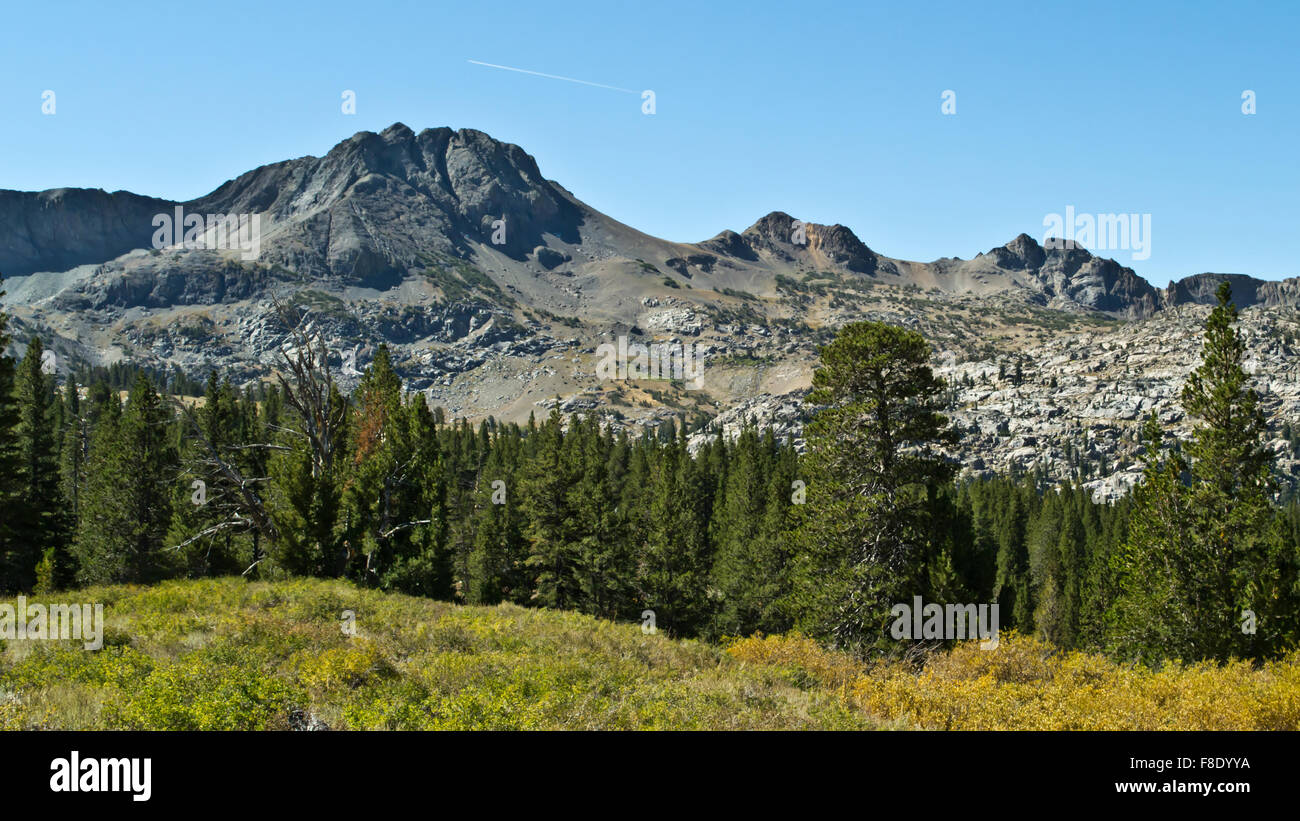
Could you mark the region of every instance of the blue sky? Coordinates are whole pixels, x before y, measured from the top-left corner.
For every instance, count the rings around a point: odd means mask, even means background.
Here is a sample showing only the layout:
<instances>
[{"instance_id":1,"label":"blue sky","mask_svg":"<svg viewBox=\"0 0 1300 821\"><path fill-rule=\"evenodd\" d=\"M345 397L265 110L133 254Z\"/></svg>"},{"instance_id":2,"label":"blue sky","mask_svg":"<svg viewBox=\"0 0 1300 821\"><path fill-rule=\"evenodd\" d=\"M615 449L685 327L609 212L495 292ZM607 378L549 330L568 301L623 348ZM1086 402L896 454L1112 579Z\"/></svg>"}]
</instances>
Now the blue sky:
<instances>
[{"instance_id":1,"label":"blue sky","mask_svg":"<svg viewBox=\"0 0 1300 821\"><path fill-rule=\"evenodd\" d=\"M197 196L260 164L323 152L352 133L389 126L476 128L526 148L546 174L599 210L649 233L680 241L700 241L726 228L742 230L767 211L783 210L808 221L846 224L878 253L907 259L968 258L1025 232L1042 240L1046 215L1065 212L1151 214L1150 257L1136 262L1127 250L1106 251L1156 284L1201 271L1238 272L1273 278L1300 275L1294 252L1300 145L1300 3L815 3L413 3L316 1L312 3L10 4L0 39L0 188L97 187L181 199ZM472 59L656 94L654 115L643 115L640 95L479 66ZM343 90L356 92L356 115L341 113ZM956 93L956 114L940 113L944 90ZM42 92L55 91L55 115L42 115ZM1242 92L1255 91L1256 114L1242 114Z\"/></svg>"}]
</instances>

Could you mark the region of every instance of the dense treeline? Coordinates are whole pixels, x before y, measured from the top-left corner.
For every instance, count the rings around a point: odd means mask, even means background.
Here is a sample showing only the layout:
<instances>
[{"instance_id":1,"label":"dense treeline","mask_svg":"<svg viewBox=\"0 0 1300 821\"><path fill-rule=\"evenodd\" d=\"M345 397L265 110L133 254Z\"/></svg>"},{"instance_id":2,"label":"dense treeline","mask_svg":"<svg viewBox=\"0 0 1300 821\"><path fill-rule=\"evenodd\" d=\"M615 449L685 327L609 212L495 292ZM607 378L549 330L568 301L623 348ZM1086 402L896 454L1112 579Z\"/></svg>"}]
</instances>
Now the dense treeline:
<instances>
[{"instance_id":1,"label":"dense treeline","mask_svg":"<svg viewBox=\"0 0 1300 821\"><path fill-rule=\"evenodd\" d=\"M1126 657L1265 657L1295 644L1296 561L1300 511L1273 505L1259 419L1234 373L1230 305L1220 306L1206 340L1209 370L1190 381L1187 401L1212 423L1181 451L1167 446L1157 423L1147 424L1148 478L1134 498L1098 505L1081 486L1048 487L1038 475L955 482L958 467L943 452L954 435L941 414L943 386L926 365L928 346L918 334L873 322L847 326L823 352L810 401L823 408L807 428L807 453L756 429L708 440L692 452L683 425L669 423L646 435L615 434L594 415L532 419L525 425L449 420L419 394L406 395L382 346L351 396L344 396L330 375L327 352L286 317L294 339L275 383L242 390L212 374L198 403L167 394L141 370L123 402L105 374L82 389L41 371L42 340L32 339L21 362L0 356L0 588L10 592L217 575L346 577L366 586L476 604L505 602L577 610L610 619L641 620L652 610L658 629L706 638L797 630L858 653L900 652L889 636L890 605L920 596L927 602L998 603L1002 628L1036 634L1060 647L1102 649ZM1244 609L1254 612L1261 629L1247 635L1237 628Z\"/></svg>"}]
</instances>

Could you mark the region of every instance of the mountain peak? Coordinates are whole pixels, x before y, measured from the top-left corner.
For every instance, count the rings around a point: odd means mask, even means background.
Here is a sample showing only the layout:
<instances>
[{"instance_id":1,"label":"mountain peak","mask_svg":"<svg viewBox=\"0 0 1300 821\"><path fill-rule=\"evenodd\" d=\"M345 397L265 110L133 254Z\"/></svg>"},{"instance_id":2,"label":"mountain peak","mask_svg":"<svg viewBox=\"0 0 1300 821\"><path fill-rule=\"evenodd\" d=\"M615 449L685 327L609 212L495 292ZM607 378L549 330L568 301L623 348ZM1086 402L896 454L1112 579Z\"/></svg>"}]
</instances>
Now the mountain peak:
<instances>
[{"instance_id":1,"label":"mountain peak","mask_svg":"<svg viewBox=\"0 0 1300 821\"><path fill-rule=\"evenodd\" d=\"M335 145L322 157L309 157L254 169L192 204L208 213L266 213L276 225L262 249L263 260L313 276L334 276L349 280L386 281L427 265L428 259L446 255L466 259L484 246L518 261L546 243L543 234L576 242L580 215L571 201L542 176L534 158L519 147L473 129L430 128L417 133L399 121L379 132L361 131Z\"/></svg>"},{"instance_id":2,"label":"mountain peak","mask_svg":"<svg viewBox=\"0 0 1300 821\"><path fill-rule=\"evenodd\" d=\"M761 248L787 260L810 255L813 261L821 260L843 266L855 272L871 274L876 270L878 258L849 228L840 224L824 225L800 221L783 211L772 211L761 218L739 235L724 232L709 242L724 251L742 245L748 249ZM728 252L735 256L744 256L733 250Z\"/></svg>"},{"instance_id":3,"label":"mountain peak","mask_svg":"<svg viewBox=\"0 0 1300 821\"><path fill-rule=\"evenodd\" d=\"M403 123L397 122L380 132L380 136L389 141L404 140L410 140L415 138L415 133L407 126Z\"/></svg>"},{"instance_id":4,"label":"mountain peak","mask_svg":"<svg viewBox=\"0 0 1300 821\"><path fill-rule=\"evenodd\" d=\"M65 270L88 263L104 263L130 251L151 246L154 216L179 206L198 214L263 214L259 260L268 268L284 268L301 276L384 287L455 257L498 273L503 264L530 287L538 268L551 271L554 259L677 259L681 246L631 231L542 176L535 159L520 147L475 129L426 128L418 132L396 121L380 131L360 131L338 142L323 157L307 156L259 167L231 180L203 198L181 203L87 189L56 189L42 193L0 192L0 269L7 274ZM1129 268L1083 249L1046 249L1027 232L969 262L947 257L932 263L912 263L877 255L846 225L805 222L783 211L773 209L740 233L728 230L695 245L701 260L725 259L726 276L738 282L788 272L837 270L917 282L957 292L1025 288L1047 301L1125 316L1146 316L1164 303L1205 300L1216 274L1192 278L1162 296ZM1255 286L1243 277L1233 282L1238 304L1295 300L1299 293ZM215 256L201 252L166 257L168 275L207 270ZM588 247L570 258L576 246Z\"/></svg>"},{"instance_id":5,"label":"mountain peak","mask_svg":"<svg viewBox=\"0 0 1300 821\"><path fill-rule=\"evenodd\" d=\"M1015 270L1035 270L1043 266L1047 256L1047 252L1035 239L1026 233L1021 233L1003 246L993 249L989 252L996 260L998 265Z\"/></svg>"},{"instance_id":6,"label":"mountain peak","mask_svg":"<svg viewBox=\"0 0 1300 821\"><path fill-rule=\"evenodd\" d=\"M772 211L762 217L742 232L742 236L760 238L769 243L778 242L789 243L791 240L794 217L782 211Z\"/></svg>"},{"instance_id":7,"label":"mountain peak","mask_svg":"<svg viewBox=\"0 0 1300 821\"><path fill-rule=\"evenodd\" d=\"M1004 246L1009 250L1019 253L1024 253L1036 249L1041 249L1042 247L1033 237L1026 233L1022 232Z\"/></svg>"}]
</instances>

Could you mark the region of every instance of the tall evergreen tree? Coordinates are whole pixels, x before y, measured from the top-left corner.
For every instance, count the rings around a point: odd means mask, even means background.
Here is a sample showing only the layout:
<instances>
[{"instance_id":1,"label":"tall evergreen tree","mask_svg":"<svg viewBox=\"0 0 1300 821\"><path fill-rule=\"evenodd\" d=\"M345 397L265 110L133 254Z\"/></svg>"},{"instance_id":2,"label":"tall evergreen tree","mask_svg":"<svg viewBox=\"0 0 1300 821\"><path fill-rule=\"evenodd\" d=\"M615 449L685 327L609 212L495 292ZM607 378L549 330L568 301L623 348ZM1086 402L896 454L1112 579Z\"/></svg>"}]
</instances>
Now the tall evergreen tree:
<instances>
[{"instance_id":1,"label":"tall evergreen tree","mask_svg":"<svg viewBox=\"0 0 1300 821\"><path fill-rule=\"evenodd\" d=\"M343 534L347 524L340 522L346 456L350 439L350 407L333 378L323 336L309 333L302 316L290 307L276 303L281 319L292 339L292 347L282 350L283 372L277 374L281 403L275 455L269 461L270 487L265 500L248 493L244 514L256 519L258 528L277 541L266 550L275 567L289 572L337 577L347 570L349 549L355 550Z\"/></svg>"},{"instance_id":2,"label":"tall evergreen tree","mask_svg":"<svg viewBox=\"0 0 1300 821\"><path fill-rule=\"evenodd\" d=\"M83 583L150 582L168 576L181 566L176 552L167 550L166 538L177 480L177 452L168 434L171 415L147 376L140 373L119 418L103 418L93 434L88 470L88 480L73 549L78 565L78 580Z\"/></svg>"},{"instance_id":3,"label":"tall evergreen tree","mask_svg":"<svg viewBox=\"0 0 1300 821\"><path fill-rule=\"evenodd\" d=\"M606 618L631 617L631 603L635 571L632 552L625 540L618 514L618 490L611 475L612 439L602 434L598 417L590 413L580 422L573 422L577 433L569 456L577 478L569 489L565 500L574 517L576 547L582 569L580 584L584 611Z\"/></svg>"},{"instance_id":4,"label":"tall evergreen tree","mask_svg":"<svg viewBox=\"0 0 1300 821\"><path fill-rule=\"evenodd\" d=\"M708 537L708 498L702 468L689 456L684 431L663 446L658 467L653 476L646 535L639 561L638 584L644 607L655 612L657 626L676 634L694 634L709 617L708 585L711 553Z\"/></svg>"},{"instance_id":5,"label":"tall evergreen tree","mask_svg":"<svg viewBox=\"0 0 1300 821\"><path fill-rule=\"evenodd\" d=\"M404 414L410 457L402 478L399 518L404 519L404 536L393 542L391 565L380 571L380 585L385 589L446 599L451 597L452 585L450 556L447 547L448 513L445 468L438 440L438 422L419 393L410 398Z\"/></svg>"},{"instance_id":6,"label":"tall evergreen tree","mask_svg":"<svg viewBox=\"0 0 1300 821\"><path fill-rule=\"evenodd\" d=\"M29 573L25 566L30 557L28 546L22 542L20 506L23 490L20 470L22 462L18 430L20 415L15 388L16 372L15 359L7 353L12 340L8 332L8 316L0 310L0 510L6 514L0 517L0 591L20 590ZM5 292L0 287L0 297Z\"/></svg>"},{"instance_id":7,"label":"tall evergreen tree","mask_svg":"<svg viewBox=\"0 0 1300 821\"><path fill-rule=\"evenodd\" d=\"M1192 476L1192 531L1198 535L1198 553L1205 558L1192 592L1208 621L1201 623L1204 640L1197 643L1196 653L1215 658L1268 655L1281 651L1292 634L1296 616L1296 556L1286 548L1271 501L1279 489L1274 477L1275 456L1269 444L1268 425L1243 365L1246 351L1245 340L1235 326L1239 314L1231 299L1230 283L1223 281L1217 291L1218 304L1207 322L1201 366L1189 376L1181 395L1185 411L1199 422L1187 447ZM1255 633L1241 628L1247 612L1255 614Z\"/></svg>"},{"instance_id":8,"label":"tall evergreen tree","mask_svg":"<svg viewBox=\"0 0 1300 821\"><path fill-rule=\"evenodd\" d=\"M68 512L74 524L79 515L81 496L86 480L86 461L89 449L90 429L89 420L83 412L79 391L73 379L69 378L64 387L62 400L64 409L62 415L64 428L60 458L60 485L63 496L68 506Z\"/></svg>"},{"instance_id":9,"label":"tall evergreen tree","mask_svg":"<svg viewBox=\"0 0 1300 821\"><path fill-rule=\"evenodd\" d=\"M355 393L352 454L347 463L347 477L344 481L344 516L347 522L344 537L352 548L350 556L354 576L365 583L378 583L381 574L391 570L398 552L410 553L401 547L410 539L412 528L423 520L416 509L417 495L412 484L415 453L407 409L403 404L401 381L393 369L387 346L381 345Z\"/></svg>"},{"instance_id":10,"label":"tall evergreen tree","mask_svg":"<svg viewBox=\"0 0 1300 821\"><path fill-rule=\"evenodd\" d=\"M43 344L39 337L32 337L18 370L16 391L19 407L18 441L20 462L19 475L22 486L17 518L21 531L20 536L28 554L24 561L24 587L35 583L37 562L43 563L44 584L51 587L57 578L65 578L70 565L67 550L68 516L59 485L58 455L55 447L56 387L53 377L43 372Z\"/></svg>"},{"instance_id":11,"label":"tall evergreen tree","mask_svg":"<svg viewBox=\"0 0 1300 821\"><path fill-rule=\"evenodd\" d=\"M1026 487L1013 485L1004 505L998 512L994 533L998 545L994 597L1000 608L1001 626L1008 629L1016 628L1030 633L1034 627L1033 616L1035 605L1030 577L1029 550L1027 537L1030 511L1027 502Z\"/></svg>"},{"instance_id":12,"label":"tall evergreen tree","mask_svg":"<svg viewBox=\"0 0 1300 821\"><path fill-rule=\"evenodd\" d=\"M1239 317L1226 280L1217 290L1218 303L1207 320L1201 365L1189 376L1182 394L1183 407L1196 423L1184 454L1161 454L1163 434L1154 416L1146 424L1147 455L1144 485L1136 490L1130 538L1121 560L1120 593L1111 617L1109 644L1120 654L1150 658L1218 659L1276 653L1294 633L1296 556L1288 549L1271 504L1274 492L1273 455L1266 442L1267 426L1243 365L1246 344L1234 326Z\"/></svg>"},{"instance_id":13,"label":"tall evergreen tree","mask_svg":"<svg viewBox=\"0 0 1300 821\"><path fill-rule=\"evenodd\" d=\"M573 608L581 601L583 572L581 549L569 539L573 528L572 514L568 505L568 489L575 479L565 454L566 439L558 412L554 408L547 421L538 428L533 456L521 473L518 490L524 515L527 522L525 533L530 545L526 563L535 575L536 602L544 606L558 608ZM492 491L486 485L482 492L485 498Z\"/></svg>"},{"instance_id":14,"label":"tall evergreen tree","mask_svg":"<svg viewBox=\"0 0 1300 821\"><path fill-rule=\"evenodd\" d=\"M833 342L821 349L821 366L815 371L808 403L823 406L807 429L808 452L805 470L809 478L807 504L800 506L794 548L800 553L791 603L804 630L843 648L865 653L869 648L896 648L889 635L891 606L930 594L925 557L932 553L934 490L951 479L953 468L938 449L956 439L940 412L943 384L929 369L929 347L919 333L873 321L846 325Z\"/></svg>"},{"instance_id":15,"label":"tall evergreen tree","mask_svg":"<svg viewBox=\"0 0 1300 821\"><path fill-rule=\"evenodd\" d=\"M716 635L748 635L757 631L769 633L782 630L786 622L777 605L785 582L785 552L779 535L785 524L785 514L793 489L794 470L778 470L774 444L769 435L762 441L753 428L745 428L729 449L725 481L716 498L712 527L717 550L712 572L712 584L720 600L713 630Z\"/></svg>"}]
</instances>

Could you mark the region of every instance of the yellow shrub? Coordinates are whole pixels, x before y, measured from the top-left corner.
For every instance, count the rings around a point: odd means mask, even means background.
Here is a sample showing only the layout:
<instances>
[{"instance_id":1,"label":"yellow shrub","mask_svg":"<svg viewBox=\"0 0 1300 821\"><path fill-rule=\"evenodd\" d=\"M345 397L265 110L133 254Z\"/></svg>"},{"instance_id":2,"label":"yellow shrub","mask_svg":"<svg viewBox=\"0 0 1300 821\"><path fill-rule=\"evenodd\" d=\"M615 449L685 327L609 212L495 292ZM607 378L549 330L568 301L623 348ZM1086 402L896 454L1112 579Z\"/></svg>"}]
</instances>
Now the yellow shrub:
<instances>
[{"instance_id":1,"label":"yellow shrub","mask_svg":"<svg viewBox=\"0 0 1300 821\"><path fill-rule=\"evenodd\" d=\"M867 667L800 636L753 638L734 642L727 651L742 661L771 666L785 673L804 676L837 693L857 709L882 722L929 729L1098 730L1172 730L1296 729L1300 727L1300 654L1256 668L1247 662L1171 664L1160 670L1120 664L1095 654L1062 652L1035 638L1004 634L996 650L980 650L978 642L966 642L931 657L921 670L904 662L884 662Z\"/></svg>"},{"instance_id":2,"label":"yellow shrub","mask_svg":"<svg viewBox=\"0 0 1300 821\"><path fill-rule=\"evenodd\" d=\"M772 666L786 673L798 685L816 683L828 688L843 689L861 675L861 667L847 655L826 650L812 640L797 634L764 637L760 634L749 638L734 640L727 648L727 652L736 659L747 662Z\"/></svg>"},{"instance_id":3,"label":"yellow shrub","mask_svg":"<svg viewBox=\"0 0 1300 821\"><path fill-rule=\"evenodd\" d=\"M393 666L376 643L367 639L357 638L344 646L328 649L316 654L304 653L296 657L298 680L313 692L323 692L345 687L354 688L359 687L374 679L390 677L395 671Z\"/></svg>"}]
</instances>

